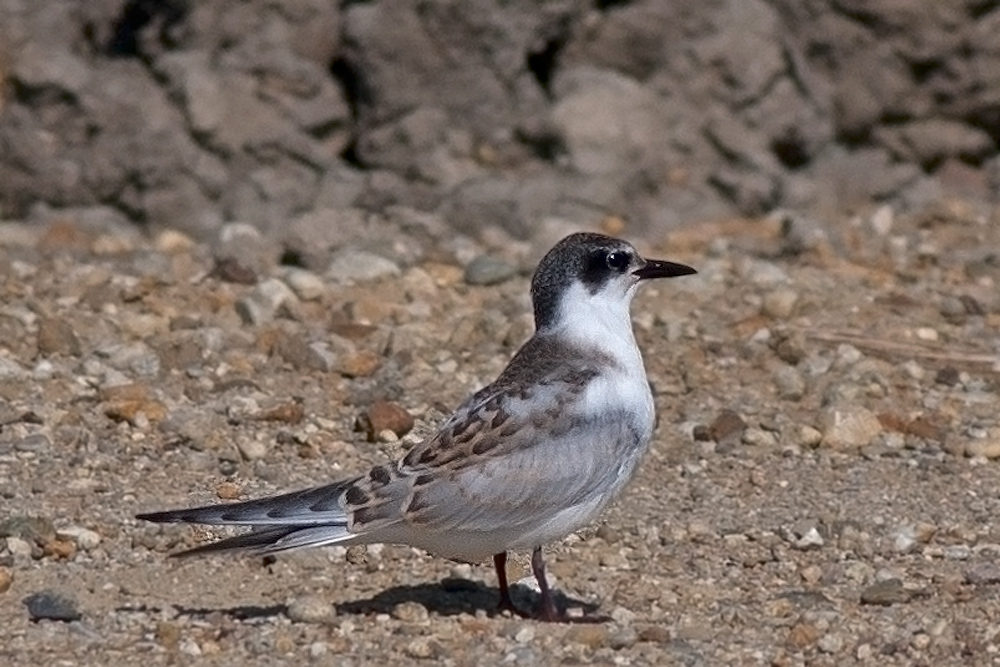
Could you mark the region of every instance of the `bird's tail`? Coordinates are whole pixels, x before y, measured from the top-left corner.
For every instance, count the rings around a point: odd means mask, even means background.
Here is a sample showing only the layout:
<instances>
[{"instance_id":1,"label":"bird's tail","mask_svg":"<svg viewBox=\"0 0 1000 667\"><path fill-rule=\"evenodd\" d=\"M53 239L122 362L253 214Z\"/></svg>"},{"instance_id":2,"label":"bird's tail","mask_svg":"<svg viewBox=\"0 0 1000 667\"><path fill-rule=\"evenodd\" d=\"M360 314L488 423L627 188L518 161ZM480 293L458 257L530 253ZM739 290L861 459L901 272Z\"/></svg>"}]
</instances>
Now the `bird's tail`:
<instances>
[{"instance_id":1,"label":"bird's tail","mask_svg":"<svg viewBox=\"0 0 1000 667\"><path fill-rule=\"evenodd\" d=\"M217 541L174 554L174 556L190 556L222 551L239 550L263 555L295 549L336 544L354 544L359 537L348 529L348 518L342 502L342 494L356 480L348 480L336 484L245 502L138 514L135 518L158 523L186 523L212 525L232 525L253 527L250 532Z\"/></svg>"}]
</instances>

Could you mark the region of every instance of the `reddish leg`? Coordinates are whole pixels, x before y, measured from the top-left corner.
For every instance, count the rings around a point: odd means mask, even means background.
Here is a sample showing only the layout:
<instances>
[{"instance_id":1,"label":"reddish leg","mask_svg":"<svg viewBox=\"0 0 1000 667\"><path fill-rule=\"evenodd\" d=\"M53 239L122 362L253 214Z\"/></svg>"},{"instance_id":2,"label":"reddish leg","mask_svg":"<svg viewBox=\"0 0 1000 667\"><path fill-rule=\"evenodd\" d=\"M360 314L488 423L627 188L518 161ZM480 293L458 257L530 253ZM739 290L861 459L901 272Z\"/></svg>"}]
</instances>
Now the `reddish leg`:
<instances>
[{"instance_id":1,"label":"reddish leg","mask_svg":"<svg viewBox=\"0 0 1000 667\"><path fill-rule=\"evenodd\" d=\"M500 602L498 606L498 611L509 611L514 614L521 615L521 613L514 605L510 596L506 570L507 555L505 551L492 556L497 574L500 597Z\"/></svg>"},{"instance_id":2,"label":"reddish leg","mask_svg":"<svg viewBox=\"0 0 1000 667\"><path fill-rule=\"evenodd\" d=\"M553 596L546 579L542 551L541 547L536 547L533 552L532 557L532 569L539 586L541 601L541 607L538 614L538 619L548 622L563 622L569 620L564 614L560 613L555 603Z\"/></svg>"}]
</instances>

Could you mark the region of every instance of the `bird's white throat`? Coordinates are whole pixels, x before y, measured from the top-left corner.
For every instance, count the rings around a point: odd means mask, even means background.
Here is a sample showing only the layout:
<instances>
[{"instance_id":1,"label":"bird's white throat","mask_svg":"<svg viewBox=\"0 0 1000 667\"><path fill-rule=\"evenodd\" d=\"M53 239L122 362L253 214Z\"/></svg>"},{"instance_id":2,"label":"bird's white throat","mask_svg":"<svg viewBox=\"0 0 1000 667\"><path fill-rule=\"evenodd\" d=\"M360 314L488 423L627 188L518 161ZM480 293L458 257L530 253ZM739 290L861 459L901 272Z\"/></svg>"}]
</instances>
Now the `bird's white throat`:
<instances>
[{"instance_id":1,"label":"bird's white throat","mask_svg":"<svg viewBox=\"0 0 1000 667\"><path fill-rule=\"evenodd\" d=\"M574 282L562 296L556 322L551 328L554 332L579 345L605 354L618 363L627 374L637 376L645 383L645 373L640 353L634 337L630 315L630 304L637 288L635 283L627 288L622 282L615 281L605 285L595 293L591 293L581 282Z\"/></svg>"}]
</instances>

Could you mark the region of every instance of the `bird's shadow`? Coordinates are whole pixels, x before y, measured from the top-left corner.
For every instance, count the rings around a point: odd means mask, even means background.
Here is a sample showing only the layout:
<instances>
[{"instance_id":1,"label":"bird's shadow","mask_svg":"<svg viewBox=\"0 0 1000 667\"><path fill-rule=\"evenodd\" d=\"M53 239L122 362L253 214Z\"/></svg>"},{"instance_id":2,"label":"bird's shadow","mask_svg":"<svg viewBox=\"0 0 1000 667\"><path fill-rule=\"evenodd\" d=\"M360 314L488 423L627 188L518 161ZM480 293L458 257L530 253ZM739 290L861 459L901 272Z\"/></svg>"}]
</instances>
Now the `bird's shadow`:
<instances>
[{"instance_id":1,"label":"bird's shadow","mask_svg":"<svg viewBox=\"0 0 1000 667\"><path fill-rule=\"evenodd\" d=\"M400 603L417 602L432 613L442 616L455 616L463 613L474 615L480 610L491 616L501 615L499 608L500 597L497 589L479 582L461 578L446 578L435 584L422 584L391 587L371 597L338 604L337 611L343 615L391 614ZM511 598L518 609L529 615L540 606L540 594L529 587L519 584L511 584L510 589ZM584 617L594 614L598 608L596 604L572 598L559 591L553 591L556 604L560 610L581 609Z\"/></svg>"},{"instance_id":2,"label":"bird's shadow","mask_svg":"<svg viewBox=\"0 0 1000 667\"><path fill-rule=\"evenodd\" d=\"M361 616L381 614L393 614L399 604L410 602L419 603L431 613L441 616L455 616L461 614L475 615L482 610L489 616L499 616L499 594L497 589L478 582L462 578L446 578L435 584L427 584L396 586L384 590L371 597L335 604L337 614L344 616ZM265 606L247 605L227 608L203 608L174 605L180 615L203 618L215 614L221 614L239 620L261 619L287 615L287 606L282 604ZM539 606L540 597L537 592L522 584L511 584L510 589L511 597L519 610L530 616ZM564 612L569 609L582 609L580 620L604 620L595 616L598 605L567 596L559 591L553 591L557 607ZM140 608L123 608L122 611L144 611Z\"/></svg>"}]
</instances>

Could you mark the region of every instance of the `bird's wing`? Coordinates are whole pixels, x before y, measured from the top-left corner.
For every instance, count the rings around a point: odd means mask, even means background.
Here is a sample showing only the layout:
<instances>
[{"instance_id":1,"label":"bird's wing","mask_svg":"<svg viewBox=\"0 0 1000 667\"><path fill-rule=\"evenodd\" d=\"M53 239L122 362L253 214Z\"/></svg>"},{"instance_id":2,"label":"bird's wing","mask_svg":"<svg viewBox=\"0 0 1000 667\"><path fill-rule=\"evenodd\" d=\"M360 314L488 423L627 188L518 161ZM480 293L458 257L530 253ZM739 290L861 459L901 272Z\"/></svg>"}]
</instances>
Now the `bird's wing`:
<instances>
[{"instance_id":1,"label":"bird's wing","mask_svg":"<svg viewBox=\"0 0 1000 667\"><path fill-rule=\"evenodd\" d=\"M533 524L566 509L592 502L594 495L615 487L617 479L631 472L618 465L627 461L626 451L642 445L641 431L624 411L593 415L571 408L589 381L578 373L566 373L513 391L499 391L485 397L449 421L434 439L411 450L399 464L399 474L412 485L400 518L405 522L431 532L463 531L484 532ZM370 514L354 512L355 528L363 528Z\"/></svg>"}]
</instances>

